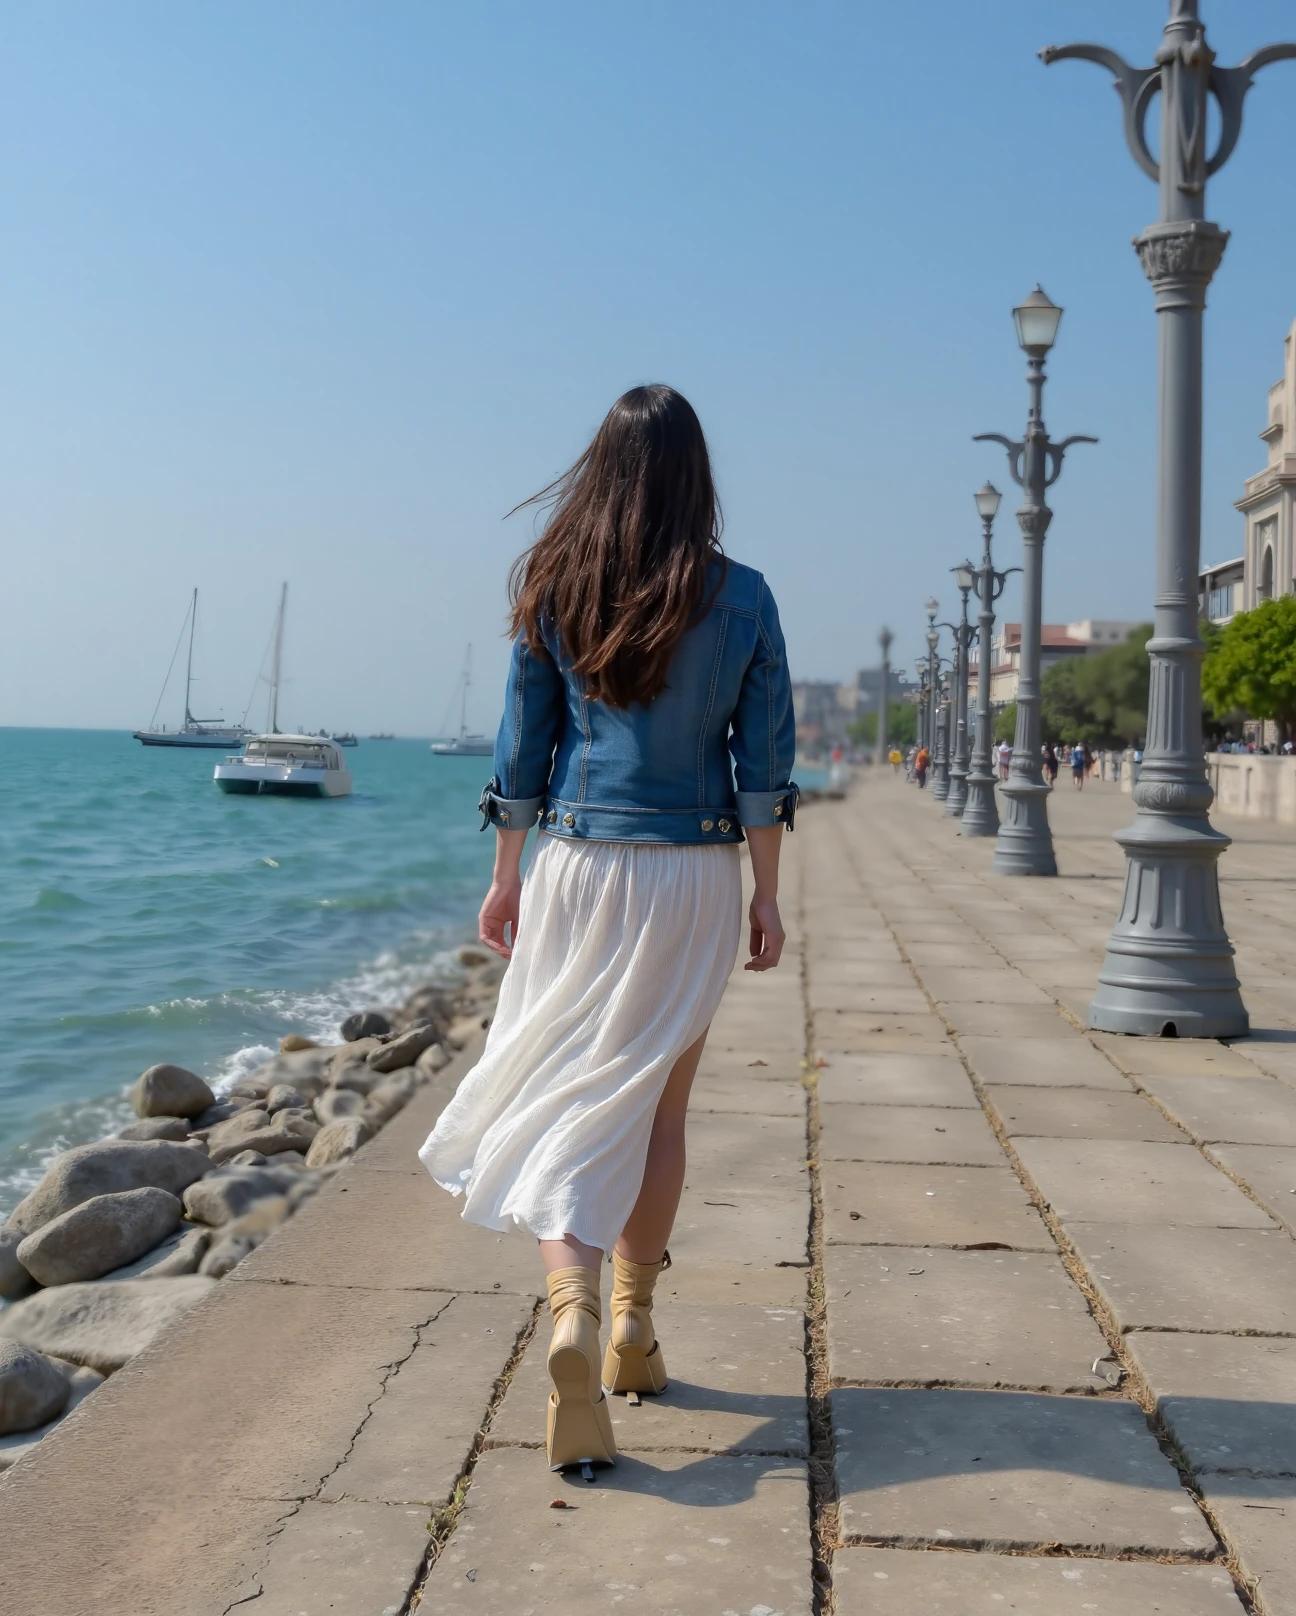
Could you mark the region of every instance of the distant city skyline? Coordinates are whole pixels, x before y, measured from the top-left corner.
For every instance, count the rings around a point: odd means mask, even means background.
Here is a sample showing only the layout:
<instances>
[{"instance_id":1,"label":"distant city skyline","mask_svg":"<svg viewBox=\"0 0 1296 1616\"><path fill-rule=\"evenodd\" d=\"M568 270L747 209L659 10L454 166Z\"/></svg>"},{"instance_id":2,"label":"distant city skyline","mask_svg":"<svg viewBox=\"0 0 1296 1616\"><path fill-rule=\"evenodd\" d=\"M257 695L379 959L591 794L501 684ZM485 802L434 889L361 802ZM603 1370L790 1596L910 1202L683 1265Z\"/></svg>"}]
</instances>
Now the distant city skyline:
<instances>
[{"instance_id":1,"label":"distant city skyline","mask_svg":"<svg viewBox=\"0 0 1296 1616\"><path fill-rule=\"evenodd\" d=\"M9 2L0 57L0 523L0 724L134 728L149 721L192 587L201 590L195 710L240 719L263 654L281 581L290 582L281 718L310 727L431 735L441 727L469 641L476 663L469 726L492 729L503 689L505 576L535 517L503 515L571 463L617 393L642 380L670 380L696 404L712 444L730 554L765 571L781 607L795 679L847 682L878 658L878 628L893 630L892 664L913 671L930 593L953 615L952 565L980 551L972 491L988 477L1003 491L995 560L1015 566L1021 551L1003 453L971 435L1021 430L1027 398L1009 310L1038 280L1065 310L1044 404L1051 429L1100 437L1069 455L1046 551L1045 619L1151 617L1156 339L1152 297L1128 239L1157 215L1156 189L1128 160L1110 87L1089 67L1038 63L1040 45L1098 38L1141 64L1157 49L1165 0L1002 0L995 6L867 7L831 0L796 9L670 0L634 11L582 3L356 7L332 0L34 9ZM1209 213L1233 235L1209 297L1203 563L1242 554L1242 483L1265 466L1265 403L1296 308L1291 273L1296 221L1275 201L1296 67L1275 66L1256 84L1237 156L1212 184ZM1225 63L1292 32L1292 8L1270 0L1202 0L1209 41ZM1011 585L1000 615L1021 615Z\"/></svg>"}]
</instances>

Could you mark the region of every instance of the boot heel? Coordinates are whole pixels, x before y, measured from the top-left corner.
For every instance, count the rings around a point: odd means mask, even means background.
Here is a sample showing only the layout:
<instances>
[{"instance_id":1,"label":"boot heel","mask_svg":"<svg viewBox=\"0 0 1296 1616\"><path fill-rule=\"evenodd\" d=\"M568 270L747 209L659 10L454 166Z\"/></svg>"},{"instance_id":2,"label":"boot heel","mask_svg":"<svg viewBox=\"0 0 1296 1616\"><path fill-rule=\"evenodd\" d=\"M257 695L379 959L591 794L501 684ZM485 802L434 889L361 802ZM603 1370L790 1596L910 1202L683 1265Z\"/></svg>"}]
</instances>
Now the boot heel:
<instances>
[{"instance_id":1,"label":"boot heel","mask_svg":"<svg viewBox=\"0 0 1296 1616\"><path fill-rule=\"evenodd\" d=\"M589 1383L589 1363L584 1353L576 1347L559 1348L549 1359L549 1370L555 1389L549 1400L547 1446L551 1470L560 1470L570 1466L615 1462L616 1450L607 1400L601 1394L597 1403L591 1401Z\"/></svg>"},{"instance_id":2,"label":"boot heel","mask_svg":"<svg viewBox=\"0 0 1296 1616\"><path fill-rule=\"evenodd\" d=\"M646 1354L640 1347L626 1346L618 1350L609 1343L605 1353L603 1369L603 1386L608 1393L635 1393L661 1395L669 1384L659 1343L654 1341L652 1348Z\"/></svg>"}]
</instances>

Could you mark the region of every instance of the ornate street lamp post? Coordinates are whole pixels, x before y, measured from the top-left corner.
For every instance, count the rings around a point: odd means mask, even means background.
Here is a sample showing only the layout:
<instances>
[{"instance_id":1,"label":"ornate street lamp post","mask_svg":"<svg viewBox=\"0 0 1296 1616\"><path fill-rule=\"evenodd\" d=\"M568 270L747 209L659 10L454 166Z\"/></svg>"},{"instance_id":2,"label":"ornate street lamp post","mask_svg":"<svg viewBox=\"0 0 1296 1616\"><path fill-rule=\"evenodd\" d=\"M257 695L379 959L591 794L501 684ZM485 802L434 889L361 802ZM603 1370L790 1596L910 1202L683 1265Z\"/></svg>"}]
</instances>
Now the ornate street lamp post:
<instances>
[{"instance_id":1,"label":"ornate street lamp post","mask_svg":"<svg viewBox=\"0 0 1296 1616\"><path fill-rule=\"evenodd\" d=\"M999 826L992 748L993 743L991 689L994 604L1002 594L1007 576L1018 568L999 573L993 566L991 551L992 525L1002 497L989 481L974 496L983 527L983 556L981 566L974 575L973 585L980 607L977 632L979 649L975 736L967 787L967 798L959 834L984 837L997 834Z\"/></svg>"},{"instance_id":2,"label":"ornate street lamp post","mask_svg":"<svg viewBox=\"0 0 1296 1616\"><path fill-rule=\"evenodd\" d=\"M929 767L934 777L937 742L937 679L939 632L935 626L935 615L939 608L938 602L933 597L924 604L928 617L928 627L925 633L925 638L928 649L927 666L927 744L931 758Z\"/></svg>"},{"instance_id":3,"label":"ornate street lamp post","mask_svg":"<svg viewBox=\"0 0 1296 1616\"><path fill-rule=\"evenodd\" d=\"M1042 50L1045 65L1070 57L1092 61L1112 72L1123 106L1125 135L1134 160L1160 187L1161 218L1133 242L1154 291L1159 331L1158 374L1159 418L1155 629L1148 648L1151 663L1147 743L1134 797L1138 814L1134 826L1116 836L1128 859L1123 906L1109 941L1088 1023L1095 1028L1148 1036L1234 1037L1246 1033L1249 1024L1219 903L1218 858L1230 841L1209 824L1210 786L1203 756L1197 587L1200 552L1202 406L1202 331L1206 289L1224 252L1228 234L1204 217L1206 182L1229 158L1240 133L1244 100L1257 70L1277 60L1296 58L1296 43L1278 44L1258 50L1233 69L1216 68L1194 0L1173 0L1153 68L1131 68L1115 51L1087 43ZM1162 130L1156 158L1146 138L1147 111L1159 91ZM1213 156L1207 153L1208 97L1214 95L1220 114L1219 143Z\"/></svg>"},{"instance_id":4,"label":"ornate street lamp post","mask_svg":"<svg viewBox=\"0 0 1296 1616\"><path fill-rule=\"evenodd\" d=\"M950 787L950 758L949 687L946 669L944 663L939 663L936 685L936 745L933 757L932 782L932 794L935 801L946 802Z\"/></svg>"},{"instance_id":5,"label":"ornate street lamp post","mask_svg":"<svg viewBox=\"0 0 1296 1616\"><path fill-rule=\"evenodd\" d=\"M887 628L883 626L878 637L881 650L880 675L880 687L875 762L879 769L886 763L889 749L889 696L890 670L889 654L893 636Z\"/></svg>"},{"instance_id":6,"label":"ornate street lamp post","mask_svg":"<svg viewBox=\"0 0 1296 1616\"><path fill-rule=\"evenodd\" d=\"M919 749L926 747L930 751L928 732L928 658L921 657L916 660L915 665L919 681L917 696L917 745Z\"/></svg>"},{"instance_id":7,"label":"ornate street lamp post","mask_svg":"<svg viewBox=\"0 0 1296 1616\"><path fill-rule=\"evenodd\" d=\"M1046 491L1060 476L1065 450L1074 442L1097 442L1091 437L1076 435L1054 444L1049 437L1041 414L1045 356L1054 343L1062 313L1038 287L1013 312L1020 346L1028 356L1029 411L1024 439L1018 442L996 433L979 434L974 441L997 441L1006 447L1011 477L1023 490L1025 502L1016 515L1023 535L1023 589L1020 656L1015 735L1009 780L1001 787L1007 802L992 866L998 874L1054 876L1057 870L1047 812L1048 786L1044 783L1041 764L1039 701L1043 544L1052 513L1045 501Z\"/></svg>"},{"instance_id":8,"label":"ornate street lamp post","mask_svg":"<svg viewBox=\"0 0 1296 1616\"><path fill-rule=\"evenodd\" d=\"M953 674L953 740L945 814L950 817L961 818L966 805L969 767L968 734L969 649L976 631L968 620L968 599L974 584L975 569L970 562L952 569L961 595L961 622L955 629L955 652Z\"/></svg>"}]
</instances>

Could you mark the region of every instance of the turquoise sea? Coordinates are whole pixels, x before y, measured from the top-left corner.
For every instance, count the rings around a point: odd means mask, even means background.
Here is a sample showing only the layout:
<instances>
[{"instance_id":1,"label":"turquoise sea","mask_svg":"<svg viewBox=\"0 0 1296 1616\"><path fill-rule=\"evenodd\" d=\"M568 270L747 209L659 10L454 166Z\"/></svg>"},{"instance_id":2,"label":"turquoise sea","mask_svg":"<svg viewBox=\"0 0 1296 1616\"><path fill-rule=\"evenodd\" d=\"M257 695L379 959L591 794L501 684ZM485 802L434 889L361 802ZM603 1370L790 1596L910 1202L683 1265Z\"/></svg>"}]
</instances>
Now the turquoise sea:
<instances>
[{"instance_id":1,"label":"turquoise sea","mask_svg":"<svg viewBox=\"0 0 1296 1616\"><path fill-rule=\"evenodd\" d=\"M434 758L424 740L365 741L347 754L355 785L352 797L335 800L224 796L211 781L218 752L144 748L124 732L10 729L0 731L0 1214L4 1218L58 1150L107 1135L129 1118L123 1090L152 1062L171 1060L225 1083L268 1056L285 1033L334 1034L339 1017L360 1004L395 1003L418 982L453 973L448 951L475 932L474 916L491 869L492 839L478 834L475 806L490 760Z\"/></svg>"}]
</instances>

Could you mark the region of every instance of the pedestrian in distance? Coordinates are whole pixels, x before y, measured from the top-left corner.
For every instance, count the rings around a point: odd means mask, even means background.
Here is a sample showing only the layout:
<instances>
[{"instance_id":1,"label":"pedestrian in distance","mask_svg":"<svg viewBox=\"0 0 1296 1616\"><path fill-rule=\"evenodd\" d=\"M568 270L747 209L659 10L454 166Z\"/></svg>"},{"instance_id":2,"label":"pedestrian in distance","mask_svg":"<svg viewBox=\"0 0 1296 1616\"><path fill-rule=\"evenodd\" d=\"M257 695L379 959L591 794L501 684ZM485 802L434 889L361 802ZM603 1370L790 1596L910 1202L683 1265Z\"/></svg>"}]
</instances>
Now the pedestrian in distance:
<instances>
[{"instance_id":1,"label":"pedestrian in distance","mask_svg":"<svg viewBox=\"0 0 1296 1616\"><path fill-rule=\"evenodd\" d=\"M1070 753L1070 761L1073 784L1076 789L1083 789L1086 770L1085 747L1077 741L1072 747Z\"/></svg>"},{"instance_id":2,"label":"pedestrian in distance","mask_svg":"<svg viewBox=\"0 0 1296 1616\"><path fill-rule=\"evenodd\" d=\"M1046 781L1051 786L1055 783L1059 768L1059 764L1056 750L1052 743L1047 743L1044 748L1042 766Z\"/></svg>"},{"instance_id":3,"label":"pedestrian in distance","mask_svg":"<svg viewBox=\"0 0 1296 1616\"><path fill-rule=\"evenodd\" d=\"M1001 781L1007 781L1009 777L1013 747L1006 741L1000 743L997 752L999 776Z\"/></svg>"},{"instance_id":4,"label":"pedestrian in distance","mask_svg":"<svg viewBox=\"0 0 1296 1616\"><path fill-rule=\"evenodd\" d=\"M893 774L898 776L903 759L899 748L893 747L889 753L888 759L893 768Z\"/></svg>"},{"instance_id":5,"label":"pedestrian in distance","mask_svg":"<svg viewBox=\"0 0 1296 1616\"><path fill-rule=\"evenodd\" d=\"M553 1470L616 1462L610 1395L665 1393L669 1382L651 1308L684 1182L686 1107L707 1034L733 968L743 926L740 841L748 841L754 893L746 916L750 972L777 967L785 941L777 894L781 836L793 826L799 791L789 776L796 748L791 688L776 604L762 574L726 558L706 439L692 406L669 386L636 387L617 401L574 466L533 500L548 512L540 535L510 573L512 656L491 781L481 796L482 825L496 828L495 874L478 918L481 940L508 963L482 1057L462 1081L419 1154L435 1181L464 1200L464 1219L494 1230L524 1229L539 1242L553 1319L546 1453ZM612 1253L611 1337L600 1359L600 1266ZM524 881L520 873L524 841L538 821L541 832Z\"/></svg>"},{"instance_id":6,"label":"pedestrian in distance","mask_svg":"<svg viewBox=\"0 0 1296 1616\"><path fill-rule=\"evenodd\" d=\"M914 764L914 773L920 789L925 789L927 775L930 763L930 753L925 746L918 749Z\"/></svg>"}]
</instances>

